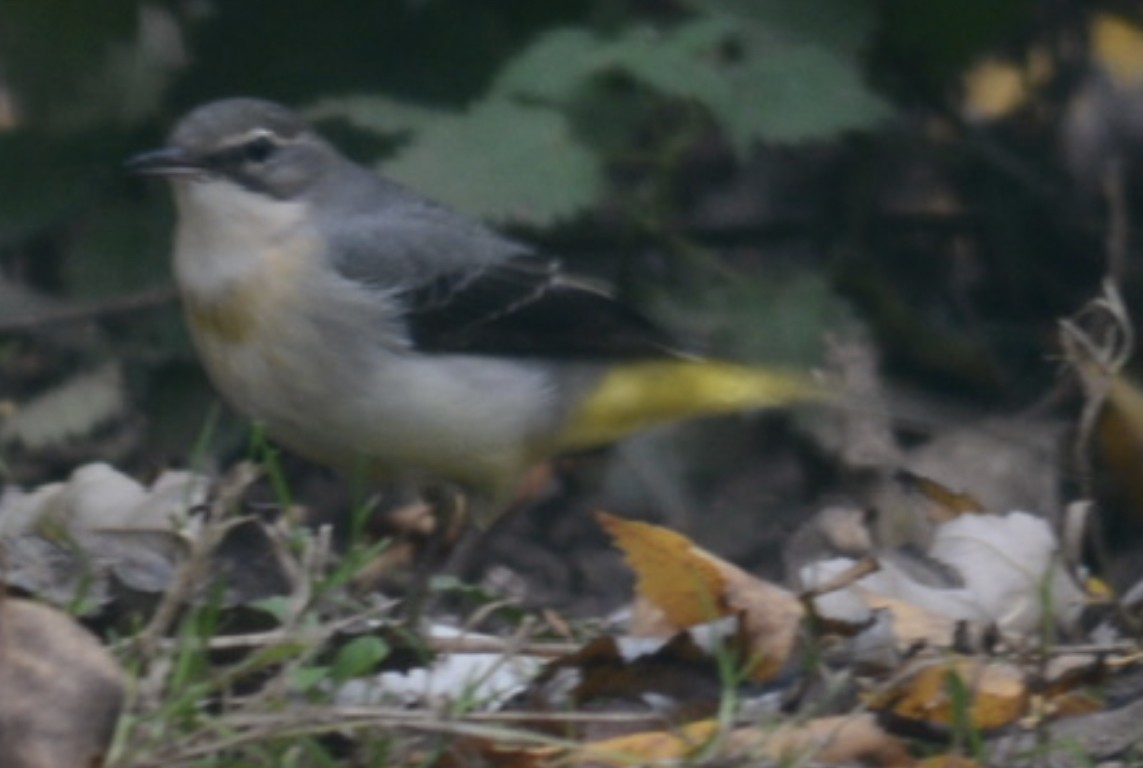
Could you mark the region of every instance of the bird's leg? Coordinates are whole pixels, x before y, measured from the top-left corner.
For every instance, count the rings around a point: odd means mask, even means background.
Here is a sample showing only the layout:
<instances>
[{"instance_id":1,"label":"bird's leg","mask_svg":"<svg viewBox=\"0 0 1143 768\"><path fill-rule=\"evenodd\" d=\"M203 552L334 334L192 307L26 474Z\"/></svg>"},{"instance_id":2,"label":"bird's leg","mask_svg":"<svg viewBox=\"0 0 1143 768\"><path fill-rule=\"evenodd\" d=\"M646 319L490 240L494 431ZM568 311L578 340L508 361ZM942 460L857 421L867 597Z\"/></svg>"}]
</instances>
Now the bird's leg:
<instances>
[{"instance_id":1,"label":"bird's leg","mask_svg":"<svg viewBox=\"0 0 1143 768\"><path fill-rule=\"evenodd\" d=\"M468 523L465 512L465 500L454 488L444 485L435 485L424 488L422 495L433 511L433 525L424 545L415 556L413 577L408 589L405 606L406 621L413 627L422 619L431 602L431 581L434 574L452 562L454 551L452 543L458 536L463 540L463 532Z\"/></svg>"},{"instance_id":2,"label":"bird's leg","mask_svg":"<svg viewBox=\"0 0 1143 768\"><path fill-rule=\"evenodd\" d=\"M502 496L473 493L462 495L450 486L437 485L426 488L422 495L434 510L435 524L425 546L418 557L407 604L419 619L433 603L430 587L433 572L439 572L463 581L473 578L479 555L491 537L518 513L551 487L553 476L551 466L545 463L533 469L521 482L515 495L507 502Z\"/></svg>"}]
</instances>

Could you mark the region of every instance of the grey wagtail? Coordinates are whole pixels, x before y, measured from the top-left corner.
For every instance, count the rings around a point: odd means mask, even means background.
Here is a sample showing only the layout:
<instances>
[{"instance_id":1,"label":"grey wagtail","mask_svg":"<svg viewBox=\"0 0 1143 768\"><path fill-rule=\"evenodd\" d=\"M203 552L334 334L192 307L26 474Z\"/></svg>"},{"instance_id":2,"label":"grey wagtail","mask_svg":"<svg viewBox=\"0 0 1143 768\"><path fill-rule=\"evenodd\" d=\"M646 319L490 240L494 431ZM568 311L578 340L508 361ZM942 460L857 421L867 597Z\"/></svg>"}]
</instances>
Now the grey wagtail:
<instances>
[{"instance_id":1,"label":"grey wagtail","mask_svg":"<svg viewBox=\"0 0 1143 768\"><path fill-rule=\"evenodd\" d=\"M238 412L263 423L270 435L299 454L346 472L365 470L373 479L416 485L453 484L484 500L488 515L509 500L526 470L547 457L605 445L640 429L678 419L776 405L821 394L805 375L678 355L664 333L598 288L565 272L561 264L392 182L343 156L293 111L268 101L237 97L206 104L181 119L164 147L130 159L129 170L168 178L178 211L172 262L194 342L215 385Z\"/></svg>"}]
</instances>

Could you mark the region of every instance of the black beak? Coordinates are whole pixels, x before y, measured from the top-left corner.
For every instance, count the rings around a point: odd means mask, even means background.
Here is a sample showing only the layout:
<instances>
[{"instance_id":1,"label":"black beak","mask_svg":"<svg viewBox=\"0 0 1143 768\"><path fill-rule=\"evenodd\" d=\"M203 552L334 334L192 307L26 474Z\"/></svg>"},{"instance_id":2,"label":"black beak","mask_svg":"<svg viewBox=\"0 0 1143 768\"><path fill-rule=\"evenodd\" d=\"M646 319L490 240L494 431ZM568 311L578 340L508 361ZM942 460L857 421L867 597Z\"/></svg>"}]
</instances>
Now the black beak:
<instances>
[{"instance_id":1,"label":"black beak","mask_svg":"<svg viewBox=\"0 0 1143 768\"><path fill-rule=\"evenodd\" d=\"M203 164L181 148L175 147L167 147L146 152L133 156L125 162L125 169L130 173L144 175L167 176L192 175L201 173L204 169Z\"/></svg>"}]
</instances>

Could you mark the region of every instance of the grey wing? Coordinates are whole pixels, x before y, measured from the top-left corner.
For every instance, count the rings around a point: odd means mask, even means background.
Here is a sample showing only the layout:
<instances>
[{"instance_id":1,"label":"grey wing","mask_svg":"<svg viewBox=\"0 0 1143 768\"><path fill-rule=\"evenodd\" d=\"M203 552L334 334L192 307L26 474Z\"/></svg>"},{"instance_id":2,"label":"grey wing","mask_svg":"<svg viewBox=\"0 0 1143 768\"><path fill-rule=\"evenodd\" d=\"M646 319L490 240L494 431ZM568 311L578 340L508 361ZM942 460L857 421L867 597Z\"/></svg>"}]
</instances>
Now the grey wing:
<instances>
[{"instance_id":1,"label":"grey wing","mask_svg":"<svg viewBox=\"0 0 1143 768\"><path fill-rule=\"evenodd\" d=\"M675 346L669 337L641 315L595 287L565 275L559 261L534 254L530 249L452 212L414 199L362 217L358 226L344 228L334 251L339 254L338 269L343 275L384 289L405 301L409 334L415 347L424 352L485 354L514 357L579 358L645 358L671 355Z\"/></svg>"}]
</instances>

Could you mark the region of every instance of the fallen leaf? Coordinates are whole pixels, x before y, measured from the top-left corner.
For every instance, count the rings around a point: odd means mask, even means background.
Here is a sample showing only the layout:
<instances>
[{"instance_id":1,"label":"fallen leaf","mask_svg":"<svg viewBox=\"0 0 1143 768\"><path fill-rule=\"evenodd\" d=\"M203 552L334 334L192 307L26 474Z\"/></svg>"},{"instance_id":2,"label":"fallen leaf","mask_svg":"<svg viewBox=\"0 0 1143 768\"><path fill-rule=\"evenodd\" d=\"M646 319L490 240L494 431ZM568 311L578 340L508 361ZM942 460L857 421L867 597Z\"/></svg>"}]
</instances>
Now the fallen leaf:
<instances>
[{"instance_id":1,"label":"fallen leaf","mask_svg":"<svg viewBox=\"0 0 1143 768\"><path fill-rule=\"evenodd\" d=\"M573 653L551 661L536 678L525 697L528 709L542 711L589 710L595 712L620 712L643 711L676 721L710 716L717 708L724 686L715 652L702 646L691 632L682 632L668 639L599 637ZM589 726L579 737L601 738L600 727ZM630 725L620 723L618 732L614 726L607 735L630 731Z\"/></svg>"},{"instance_id":2,"label":"fallen leaf","mask_svg":"<svg viewBox=\"0 0 1143 768\"><path fill-rule=\"evenodd\" d=\"M963 622L958 622L928 610L922 606L872 593L866 593L865 597L869 606L875 610L884 610L889 612L893 619L893 628L898 647L903 649L922 644L938 647L946 647L952 644L955 638L958 626L963 626Z\"/></svg>"},{"instance_id":3,"label":"fallen leaf","mask_svg":"<svg viewBox=\"0 0 1143 768\"><path fill-rule=\"evenodd\" d=\"M1003 634L1026 635L1039 631L1046 619L1067 628L1077 621L1085 603L1085 595L1059 557L1060 544L1046 520L1018 510L1005 515L965 514L935 526L931 548L920 557L905 550L891 550L878 556L880 569L843 590L813 595L814 610L824 618L860 623L873 608L888 607L903 620L902 642L923 639L941 645L948 643L947 622L967 622L978 626L994 624ZM812 592L854 566L852 558L834 558L803 566L798 579Z\"/></svg>"},{"instance_id":4,"label":"fallen leaf","mask_svg":"<svg viewBox=\"0 0 1143 768\"><path fill-rule=\"evenodd\" d=\"M1007 725L1019 719L1029 708L1029 692L1023 676L1018 669L1007 663L975 657L958 656L946 659L927 659L916 662L902 674L892 686L871 698L870 706L908 720L949 728L963 721L978 729L989 730Z\"/></svg>"},{"instance_id":5,"label":"fallen leaf","mask_svg":"<svg viewBox=\"0 0 1143 768\"><path fill-rule=\"evenodd\" d=\"M882 729L871 714L820 718L796 725L784 725L772 728L754 726L735 729L727 734L724 741L719 741L718 723L712 720L700 721L673 730L643 732L586 745L574 757L573 763L621 767L647 764L652 762L684 759L708 748L724 759L747 760L765 758L783 763L811 761L815 764L845 764L858 763L889 768L902 768L913 765L913 761L903 743Z\"/></svg>"},{"instance_id":6,"label":"fallen leaf","mask_svg":"<svg viewBox=\"0 0 1143 768\"><path fill-rule=\"evenodd\" d=\"M671 629L675 631L727 615L729 608L725 599L726 581L718 566L708 558L701 555L699 549L686 537L668 529L642 522L628 520L601 512L596 515L601 525L624 552L628 563L636 574L638 595L658 608Z\"/></svg>"},{"instance_id":7,"label":"fallen leaf","mask_svg":"<svg viewBox=\"0 0 1143 768\"><path fill-rule=\"evenodd\" d=\"M1143 508L1143 478L1138 471L1139 464L1143 456L1143 392L1135 382L1121 374L1113 374L1107 382L1107 402L1100 415L1097 427L1101 458L1129 499L1136 513Z\"/></svg>"},{"instance_id":8,"label":"fallen leaf","mask_svg":"<svg viewBox=\"0 0 1143 768\"><path fill-rule=\"evenodd\" d=\"M103 757L112 737L124 698L124 677L116 662L94 636L63 613L31 601L0 597L0 691L17 693L0 695L0 751L4 768L58 768L77 766L96 768L103 764Z\"/></svg>"},{"instance_id":9,"label":"fallen leaf","mask_svg":"<svg viewBox=\"0 0 1143 768\"><path fill-rule=\"evenodd\" d=\"M705 720L687 724L673 730L646 731L610 739L588 743L571 755L571 764L580 765L613 766L617 768L644 765L656 761L678 760L694 754L711 742L718 732L717 721Z\"/></svg>"},{"instance_id":10,"label":"fallen leaf","mask_svg":"<svg viewBox=\"0 0 1143 768\"><path fill-rule=\"evenodd\" d=\"M741 755L761 755L786 764L791 762L833 765L858 763L886 768L903 768L914 764L903 742L885 731L870 713L861 714L818 718L804 723L783 725L769 731L757 728L742 728L734 730L729 740L732 751Z\"/></svg>"},{"instance_id":11,"label":"fallen leaf","mask_svg":"<svg viewBox=\"0 0 1143 768\"><path fill-rule=\"evenodd\" d=\"M599 513L600 522L624 552L637 577L636 591L639 597L655 609L643 607L635 612L642 621L632 623L632 634L668 635L719 617L741 615L744 647L740 649L748 660L746 674L751 680L764 681L775 677L789 661L806 609L792 592L762 580L696 546L682 535L661 527Z\"/></svg>"},{"instance_id":12,"label":"fallen leaf","mask_svg":"<svg viewBox=\"0 0 1143 768\"><path fill-rule=\"evenodd\" d=\"M980 763L975 760L960 755L948 754L931 756L920 761L915 764L915 768L980 768Z\"/></svg>"},{"instance_id":13,"label":"fallen leaf","mask_svg":"<svg viewBox=\"0 0 1143 768\"><path fill-rule=\"evenodd\" d=\"M929 556L956 569L986 617L1005 632L1024 634L1040 631L1048 611L1048 618L1059 625L1070 626L1078 619L1085 602L1085 595L1060 560L1060 543L1048 523L1043 518L1024 512L1014 511L1004 515L964 515L937 527Z\"/></svg>"},{"instance_id":14,"label":"fallen leaf","mask_svg":"<svg viewBox=\"0 0 1143 768\"><path fill-rule=\"evenodd\" d=\"M481 753L497 768L543 768L571 765L598 768L631 768L648 765L672 764L709 753L712 758L734 764L764 760L787 764L842 765L857 764L887 768L909 768L915 764L903 742L882 729L871 714L820 718L796 725L772 727L745 726L722 734L716 720L702 720L671 729L644 731L587 743L579 747L515 747L491 743L484 744Z\"/></svg>"}]
</instances>

